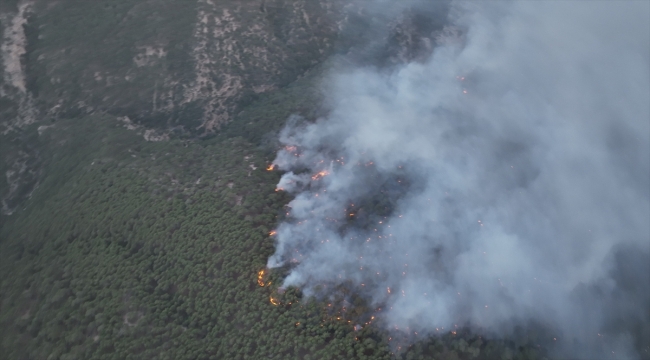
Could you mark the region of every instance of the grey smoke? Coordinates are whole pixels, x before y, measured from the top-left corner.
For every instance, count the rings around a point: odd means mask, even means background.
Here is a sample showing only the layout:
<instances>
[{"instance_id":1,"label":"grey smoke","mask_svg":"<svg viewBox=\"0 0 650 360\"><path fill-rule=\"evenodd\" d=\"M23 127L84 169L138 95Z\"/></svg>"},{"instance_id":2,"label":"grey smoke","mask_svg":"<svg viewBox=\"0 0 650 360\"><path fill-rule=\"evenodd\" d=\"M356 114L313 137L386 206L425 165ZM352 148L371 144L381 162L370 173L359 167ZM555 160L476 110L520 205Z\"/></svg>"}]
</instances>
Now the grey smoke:
<instances>
[{"instance_id":1,"label":"grey smoke","mask_svg":"<svg viewBox=\"0 0 650 360\"><path fill-rule=\"evenodd\" d=\"M435 48L426 60L386 69L358 67L331 74L327 103L329 115L312 123L292 120L280 135L285 147L274 162L286 172L278 186L295 194L288 218L277 229L277 251L269 260L269 267L292 266L283 286L298 286L308 295L317 294L319 285L351 284L376 306L384 306L383 323L390 328L428 333L466 323L499 334L508 334L515 325L533 321L550 327L575 356L638 357L633 348L644 350L650 333L650 20L650 2L527 1L523 2L453 2L449 27L438 35ZM608 354L588 352L600 343Z\"/></svg>"}]
</instances>

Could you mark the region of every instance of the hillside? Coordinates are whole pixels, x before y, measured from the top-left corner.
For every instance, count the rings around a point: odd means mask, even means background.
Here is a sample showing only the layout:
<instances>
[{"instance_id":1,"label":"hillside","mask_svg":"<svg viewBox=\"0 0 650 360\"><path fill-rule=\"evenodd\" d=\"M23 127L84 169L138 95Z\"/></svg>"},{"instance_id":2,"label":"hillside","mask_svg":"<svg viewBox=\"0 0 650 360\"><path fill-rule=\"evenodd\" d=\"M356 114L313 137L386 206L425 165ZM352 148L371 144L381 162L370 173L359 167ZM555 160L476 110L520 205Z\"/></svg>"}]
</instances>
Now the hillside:
<instances>
[{"instance_id":1,"label":"hillside","mask_svg":"<svg viewBox=\"0 0 650 360\"><path fill-rule=\"evenodd\" d=\"M340 296L327 299L306 298L297 288L278 288L288 269L265 269L276 244L272 232L285 215L291 195L274 189L282 174L268 168L280 147L277 134L291 115L300 115L310 122L328 112L323 105L328 73L355 65L379 70L428 57L445 25L445 3L440 6L443 15L406 10L395 18L384 18L359 1L345 0L136 0L90 1L6 0L0 3L1 64L0 90L0 353L3 359L438 359L545 359L552 347L552 336L533 325L505 339L462 328L444 329L436 335L399 339L374 322L376 309L346 286L337 289Z\"/></svg>"}]
</instances>

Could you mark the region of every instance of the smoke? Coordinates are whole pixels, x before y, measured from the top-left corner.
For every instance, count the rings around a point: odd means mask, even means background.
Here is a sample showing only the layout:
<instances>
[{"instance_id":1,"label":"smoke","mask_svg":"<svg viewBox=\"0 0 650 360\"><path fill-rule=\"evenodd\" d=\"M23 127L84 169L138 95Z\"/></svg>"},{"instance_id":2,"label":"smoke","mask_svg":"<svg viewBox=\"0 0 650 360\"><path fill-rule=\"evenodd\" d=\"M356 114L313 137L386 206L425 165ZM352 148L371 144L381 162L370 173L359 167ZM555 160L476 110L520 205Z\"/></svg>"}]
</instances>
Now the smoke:
<instances>
[{"instance_id":1,"label":"smoke","mask_svg":"<svg viewBox=\"0 0 650 360\"><path fill-rule=\"evenodd\" d=\"M382 320L388 328L429 333L463 324L506 336L515 326L535 322L552 329L560 347L574 356L637 357L636 351L647 351L650 319L650 2L552 2L464 2L451 4L448 27L438 34L431 54L425 59L387 68L357 67L331 73L326 104L330 114L312 123L293 118L279 136L285 147L274 162L285 172L278 187L295 194L286 218L277 228L277 251L268 261L269 268L287 266L291 269L283 285L300 287L306 295L326 296L336 285L352 286L374 306L383 307Z\"/></svg>"}]
</instances>

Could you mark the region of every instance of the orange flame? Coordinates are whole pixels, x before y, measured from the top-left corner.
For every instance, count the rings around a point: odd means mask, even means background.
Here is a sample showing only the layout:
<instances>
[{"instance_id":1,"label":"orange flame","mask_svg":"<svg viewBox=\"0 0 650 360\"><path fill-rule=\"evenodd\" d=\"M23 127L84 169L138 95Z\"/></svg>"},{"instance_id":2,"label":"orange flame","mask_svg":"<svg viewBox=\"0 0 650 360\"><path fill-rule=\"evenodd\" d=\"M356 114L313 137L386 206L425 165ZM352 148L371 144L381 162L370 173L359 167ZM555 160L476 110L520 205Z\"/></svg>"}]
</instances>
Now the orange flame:
<instances>
[{"instance_id":1,"label":"orange flame","mask_svg":"<svg viewBox=\"0 0 650 360\"><path fill-rule=\"evenodd\" d=\"M265 285L263 279L263 278L265 274L265 270L263 269L258 272L258 276L257 281L259 286L264 287Z\"/></svg>"},{"instance_id":2,"label":"orange flame","mask_svg":"<svg viewBox=\"0 0 650 360\"><path fill-rule=\"evenodd\" d=\"M275 306L277 306L281 303L276 299L274 299L271 295L270 300L271 304Z\"/></svg>"},{"instance_id":3,"label":"orange flame","mask_svg":"<svg viewBox=\"0 0 650 360\"><path fill-rule=\"evenodd\" d=\"M389 295L391 292L391 291L390 287L387 287L387 291Z\"/></svg>"},{"instance_id":4,"label":"orange flame","mask_svg":"<svg viewBox=\"0 0 650 360\"><path fill-rule=\"evenodd\" d=\"M321 171L312 176L312 180L317 180L330 174L329 173L329 172L324 170L322 171Z\"/></svg>"},{"instance_id":5,"label":"orange flame","mask_svg":"<svg viewBox=\"0 0 650 360\"><path fill-rule=\"evenodd\" d=\"M275 167L275 165L274 164L270 164L266 169L268 171L273 171Z\"/></svg>"},{"instance_id":6,"label":"orange flame","mask_svg":"<svg viewBox=\"0 0 650 360\"><path fill-rule=\"evenodd\" d=\"M269 236L273 236L277 234L277 231L273 230L271 232L270 230Z\"/></svg>"}]
</instances>

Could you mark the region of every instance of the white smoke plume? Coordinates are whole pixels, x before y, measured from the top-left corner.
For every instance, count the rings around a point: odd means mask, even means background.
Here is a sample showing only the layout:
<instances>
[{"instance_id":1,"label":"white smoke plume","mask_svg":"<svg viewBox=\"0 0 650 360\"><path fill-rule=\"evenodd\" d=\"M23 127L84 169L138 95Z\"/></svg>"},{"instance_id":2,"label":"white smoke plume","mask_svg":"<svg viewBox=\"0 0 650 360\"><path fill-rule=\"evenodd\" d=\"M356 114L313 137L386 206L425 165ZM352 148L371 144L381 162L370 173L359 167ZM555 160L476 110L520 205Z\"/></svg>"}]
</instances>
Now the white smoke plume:
<instances>
[{"instance_id":1,"label":"white smoke plume","mask_svg":"<svg viewBox=\"0 0 650 360\"><path fill-rule=\"evenodd\" d=\"M473 2L452 3L449 30L440 34L428 59L383 69L363 66L332 74L326 104L330 115L313 123L292 120L281 134L282 149L274 163L286 172L278 187L295 194L286 220L277 228L277 251L268 261L269 267L291 266L283 286L298 286L307 295L322 294L319 287L350 283L374 305L384 307L383 321L388 327L428 333L466 323L505 336L515 325L533 321L551 328L572 357L645 357L643 338L650 335L650 92L650 3L645 1L571 1Z\"/></svg>"}]
</instances>

